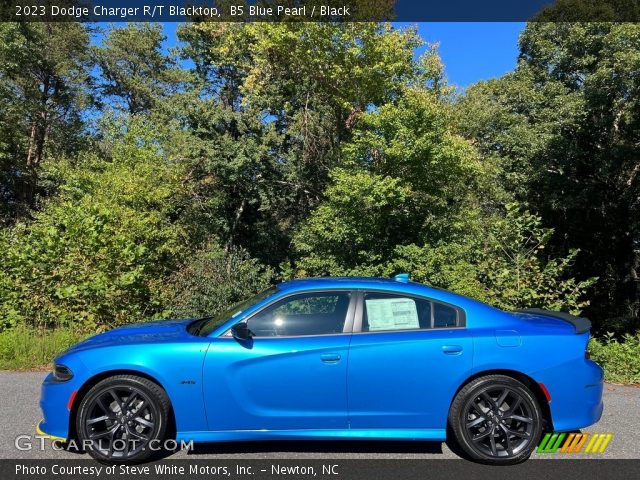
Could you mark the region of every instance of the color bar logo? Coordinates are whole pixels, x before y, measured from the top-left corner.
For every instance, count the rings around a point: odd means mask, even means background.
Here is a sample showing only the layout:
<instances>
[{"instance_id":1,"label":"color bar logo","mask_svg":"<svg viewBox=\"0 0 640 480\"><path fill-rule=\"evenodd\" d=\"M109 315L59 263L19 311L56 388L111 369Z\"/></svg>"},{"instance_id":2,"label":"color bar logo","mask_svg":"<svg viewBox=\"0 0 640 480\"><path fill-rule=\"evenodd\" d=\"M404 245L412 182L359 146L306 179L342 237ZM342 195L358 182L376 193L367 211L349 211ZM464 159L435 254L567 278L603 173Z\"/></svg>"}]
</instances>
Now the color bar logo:
<instances>
[{"instance_id":1,"label":"color bar logo","mask_svg":"<svg viewBox=\"0 0 640 480\"><path fill-rule=\"evenodd\" d=\"M585 453L590 453L595 454L604 452L613 436L611 433L596 433L592 434L586 433L573 433L569 434L563 433L546 433L536 451L538 453L566 453L570 454Z\"/></svg>"}]
</instances>

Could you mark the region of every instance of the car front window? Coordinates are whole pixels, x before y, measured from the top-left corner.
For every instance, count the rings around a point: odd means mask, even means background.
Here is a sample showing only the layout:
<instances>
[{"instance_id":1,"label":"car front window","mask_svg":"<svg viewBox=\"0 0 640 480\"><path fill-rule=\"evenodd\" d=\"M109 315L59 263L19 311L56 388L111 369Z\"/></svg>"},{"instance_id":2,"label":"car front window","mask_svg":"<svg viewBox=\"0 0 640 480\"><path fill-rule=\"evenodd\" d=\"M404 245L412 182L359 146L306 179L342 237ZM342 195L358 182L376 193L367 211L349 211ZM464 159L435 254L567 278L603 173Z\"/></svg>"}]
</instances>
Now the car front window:
<instances>
[{"instance_id":1,"label":"car front window","mask_svg":"<svg viewBox=\"0 0 640 480\"><path fill-rule=\"evenodd\" d=\"M250 307L276 293L277 289L275 286L267 289L249 298L239 302L219 313L204 321L193 333L200 336L208 336L217 327L226 321L239 315Z\"/></svg>"},{"instance_id":2,"label":"car front window","mask_svg":"<svg viewBox=\"0 0 640 480\"><path fill-rule=\"evenodd\" d=\"M335 334L343 332L346 317L352 293L345 291L336 292L314 292L298 294L285 298L266 308L248 319L247 324L254 337L302 336Z\"/></svg>"}]
</instances>

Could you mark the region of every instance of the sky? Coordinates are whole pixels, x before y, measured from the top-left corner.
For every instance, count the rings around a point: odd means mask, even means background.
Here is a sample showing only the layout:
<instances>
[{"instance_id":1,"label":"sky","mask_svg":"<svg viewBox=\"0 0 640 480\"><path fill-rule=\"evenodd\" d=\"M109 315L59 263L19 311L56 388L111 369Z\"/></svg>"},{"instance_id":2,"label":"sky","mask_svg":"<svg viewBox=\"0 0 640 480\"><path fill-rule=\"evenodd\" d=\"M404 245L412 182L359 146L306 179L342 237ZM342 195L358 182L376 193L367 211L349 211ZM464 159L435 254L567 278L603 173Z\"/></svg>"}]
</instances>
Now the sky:
<instances>
[{"instance_id":1,"label":"sky","mask_svg":"<svg viewBox=\"0 0 640 480\"><path fill-rule=\"evenodd\" d=\"M452 22L450 23L396 23L395 25L402 28L412 25L417 26L420 36L429 43L439 43L439 53L445 66L445 70L449 83L462 89L480 80L500 77L515 67L518 53L517 43L519 34L525 26L525 22L485 22L481 23L463 22ZM168 38L167 47L174 46L176 42L175 30L179 23L164 23L164 29Z\"/></svg>"},{"instance_id":2,"label":"sky","mask_svg":"<svg viewBox=\"0 0 640 480\"><path fill-rule=\"evenodd\" d=\"M450 83L462 88L466 87L478 81L499 77L512 70L516 64L518 53L518 36L525 26L525 22L478 23L459 22L455 23L417 23L419 35L429 43L439 43L439 53L445 66L445 72Z\"/></svg>"}]
</instances>

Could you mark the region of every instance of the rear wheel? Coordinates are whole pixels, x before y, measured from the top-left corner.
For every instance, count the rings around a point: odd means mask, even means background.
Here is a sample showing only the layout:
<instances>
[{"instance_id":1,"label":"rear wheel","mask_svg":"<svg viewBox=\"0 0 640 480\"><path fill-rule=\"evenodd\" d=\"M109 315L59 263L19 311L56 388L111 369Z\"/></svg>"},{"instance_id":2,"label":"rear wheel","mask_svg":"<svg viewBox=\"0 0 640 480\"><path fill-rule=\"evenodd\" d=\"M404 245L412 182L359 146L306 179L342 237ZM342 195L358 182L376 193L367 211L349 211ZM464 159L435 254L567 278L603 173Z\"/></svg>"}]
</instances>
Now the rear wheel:
<instances>
[{"instance_id":1,"label":"rear wheel","mask_svg":"<svg viewBox=\"0 0 640 480\"><path fill-rule=\"evenodd\" d=\"M90 455L100 461L111 463L134 463L147 459L161 443L165 436L169 411L169 401L163 389L148 379L131 375L118 375L101 381L91 388L81 401L76 419L76 427L80 441Z\"/></svg>"},{"instance_id":2,"label":"rear wheel","mask_svg":"<svg viewBox=\"0 0 640 480\"><path fill-rule=\"evenodd\" d=\"M524 384L510 377L501 375L490 375L474 380L460 390L452 404L449 416L449 425L459 447L473 460L489 464L515 464L527 459L539 443L542 430L542 413L534 395Z\"/></svg>"}]
</instances>

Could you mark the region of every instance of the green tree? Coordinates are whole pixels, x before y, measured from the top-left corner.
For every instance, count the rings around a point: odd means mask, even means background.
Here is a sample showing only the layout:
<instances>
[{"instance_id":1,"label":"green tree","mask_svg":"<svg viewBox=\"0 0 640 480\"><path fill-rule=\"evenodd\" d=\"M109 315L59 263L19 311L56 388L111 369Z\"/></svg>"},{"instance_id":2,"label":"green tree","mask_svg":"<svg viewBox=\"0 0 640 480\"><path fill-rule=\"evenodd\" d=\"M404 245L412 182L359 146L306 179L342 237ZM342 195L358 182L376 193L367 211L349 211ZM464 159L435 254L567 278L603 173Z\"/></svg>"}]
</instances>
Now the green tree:
<instances>
[{"instance_id":1,"label":"green tree","mask_svg":"<svg viewBox=\"0 0 640 480\"><path fill-rule=\"evenodd\" d=\"M373 174L365 171L348 171L340 169L332 171L333 183L325 191L326 201L316 208L300 226L293 240L297 258L296 267L298 276L336 275L381 275L391 258L397 244L409 242L414 238L411 224L416 218L411 204L417 195L410 187L404 184L401 179Z\"/></svg>"},{"instance_id":2,"label":"green tree","mask_svg":"<svg viewBox=\"0 0 640 480\"><path fill-rule=\"evenodd\" d=\"M101 46L93 47L93 53L96 64L101 68L97 87L102 104L107 99L116 99L120 108L130 114L148 113L159 100L169 97L175 90L180 78L174 59L163 52L163 43L166 39L162 31L162 25L146 23L130 23L123 27L112 26L106 33Z\"/></svg>"},{"instance_id":3,"label":"green tree","mask_svg":"<svg viewBox=\"0 0 640 480\"><path fill-rule=\"evenodd\" d=\"M491 174L490 166L482 164L472 145L453 132L449 106L437 90L423 86L407 87L395 102L383 105L374 111L363 114L350 142L345 143L343 149L345 168L332 170L333 182L325 192L326 199L299 228L293 242L300 258L298 265L304 272L318 274L314 264L321 268L364 269L372 272L385 267L392 258L398 245L421 244L426 237L432 245L439 241L449 241L464 234L469 224L477 220L483 209L482 202L489 203L490 191L488 178Z\"/></svg>"},{"instance_id":4,"label":"green tree","mask_svg":"<svg viewBox=\"0 0 640 480\"><path fill-rule=\"evenodd\" d=\"M149 125L137 121L125 126L114 126L105 134L105 142L112 143L111 154L107 161L94 154L86 154L73 161L63 161L52 164L55 171L49 173L62 178L59 197L48 200L32 221L18 223L11 229L3 229L0 238L0 317L4 327L23 325L44 327L63 326L90 330L151 317L161 307L153 302L152 293L167 273L178 264L189 247L187 228L178 221L186 194L183 182L185 172L165 158Z\"/></svg>"},{"instance_id":5,"label":"green tree","mask_svg":"<svg viewBox=\"0 0 640 480\"><path fill-rule=\"evenodd\" d=\"M194 163L194 179L202 190L200 196L212 199L210 216L223 220L217 231L229 246L241 246L272 265L284 260L293 228L321 198L332 168L341 164L341 145L350 138L355 125L366 110L382 105L397 96L405 84L416 76L418 69L411 56L419 41L414 30L400 31L386 25L359 23L255 24L225 24L210 22L185 26L179 30L180 38L187 43L183 54L194 62L198 80L194 84L197 94L190 94L181 115L197 138L198 147L192 156Z\"/></svg>"},{"instance_id":6,"label":"green tree","mask_svg":"<svg viewBox=\"0 0 640 480\"><path fill-rule=\"evenodd\" d=\"M199 316L212 315L222 311L235 303L241 301L270 286L275 278L275 272L271 268L263 266L240 250L227 251L213 243L209 243L188 257L178 270L169 276L165 284L161 285L158 293L165 310L162 315L181 316Z\"/></svg>"},{"instance_id":7,"label":"green tree","mask_svg":"<svg viewBox=\"0 0 640 480\"><path fill-rule=\"evenodd\" d=\"M347 168L332 170L332 183L325 192L325 199L299 227L293 241L296 254L296 266L288 275L369 275L387 276L399 271L410 271L416 280L457 291L505 308L539 306L576 312L586 305L583 294L593 281L576 282L566 275L578 252L572 251L564 257L556 257L544 250L553 231L541 227L539 218L512 204L500 207L510 196L494 184L501 171L491 157L482 159L474 147L455 133L455 118L440 87L411 87L397 100L363 116L352 140L343 146Z\"/></svg>"},{"instance_id":8,"label":"green tree","mask_svg":"<svg viewBox=\"0 0 640 480\"><path fill-rule=\"evenodd\" d=\"M508 204L504 216L495 215L478 217L466 223L465 233L442 239L427 236L412 240L412 235L402 236L411 228L407 209L403 208L410 192L395 179L362 173L355 175L338 172L335 176L336 183L327 190L327 202L316 209L293 238L299 258L294 271L287 272L289 276L341 275L389 276L399 272L410 272L413 280L457 292L505 309L536 307L579 313L589 304L584 295L596 280L577 281L567 275L578 253L574 250L564 257L554 257L545 250L553 231L541 227L541 219L515 204ZM408 222L398 230L397 223Z\"/></svg>"},{"instance_id":9,"label":"green tree","mask_svg":"<svg viewBox=\"0 0 640 480\"><path fill-rule=\"evenodd\" d=\"M490 216L471 228L467 236L452 242L421 246L411 245L398 248L391 269L398 271L411 271L415 279L482 300L497 307L508 309L538 307L578 314L589 304L584 293L594 284L595 279L577 281L568 275L578 252L572 249L566 257L556 257L547 252L547 246L554 231L541 227L541 219L514 203L507 205L504 216Z\"/></svg>"},{"instance_id":10,"label":"green tree","mask_svg":"<svg viewBox=\"0 0 640 480\"><path fill-rule=\"evenodd\" d=\"M462 131L475 142L486 157L498 157L503 169L502 184L520 200L527 202L554 232L548 247L562 257L575 247L581 251L569 273L579 279L600 277L591 295L591 305L587 313L601 326L611 322L623 321L631 328L637 328L640 308L640 285L638 281L640 229L640 177L638 135L640 124L638 104L640 82L636 73L640 68L640 27L627 23L567 23L535 22L527 25L520 39L520 60L516 71L499 80L480 84L470 89L460 104Z\"/></svg>"},{"instance_id":11,"label":"green tree","mask_svg":"<svg viewBox=\"0 0 640 480\"><path fill-rule=\"evenodd\" d=\"M25 216L34 205L41 190L40 171L47 155L57 156L74 152L80 149L85 138L81 114L87 103L89 30L85 25L75 22L55 23L33 22L0 23L0 196L2 200L0 213L5 219Z\"/></svg>"}]
</instances>

